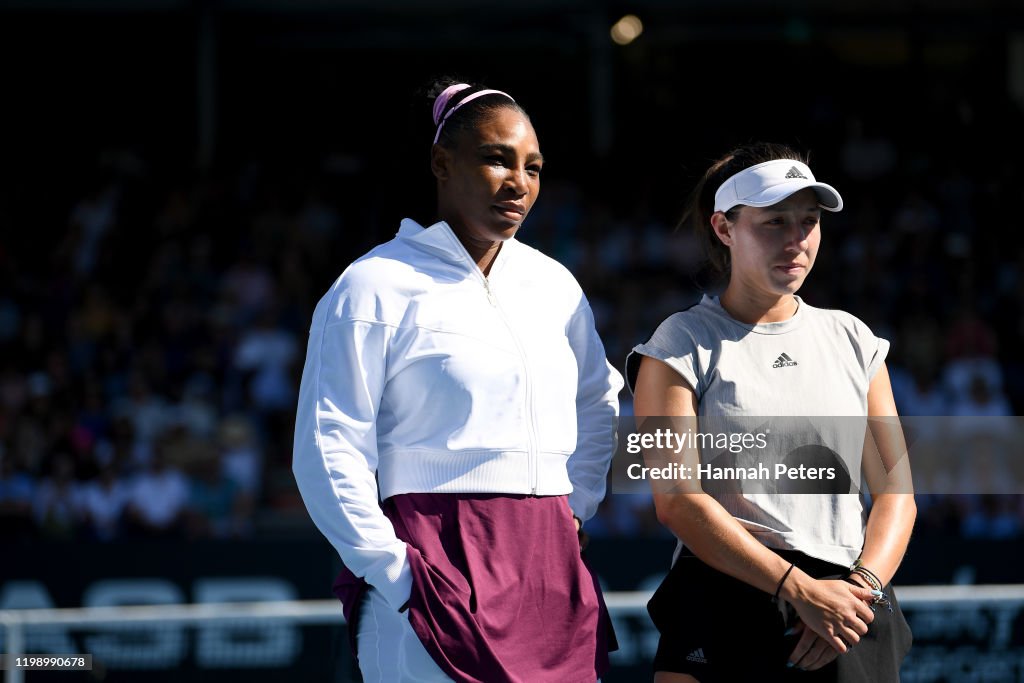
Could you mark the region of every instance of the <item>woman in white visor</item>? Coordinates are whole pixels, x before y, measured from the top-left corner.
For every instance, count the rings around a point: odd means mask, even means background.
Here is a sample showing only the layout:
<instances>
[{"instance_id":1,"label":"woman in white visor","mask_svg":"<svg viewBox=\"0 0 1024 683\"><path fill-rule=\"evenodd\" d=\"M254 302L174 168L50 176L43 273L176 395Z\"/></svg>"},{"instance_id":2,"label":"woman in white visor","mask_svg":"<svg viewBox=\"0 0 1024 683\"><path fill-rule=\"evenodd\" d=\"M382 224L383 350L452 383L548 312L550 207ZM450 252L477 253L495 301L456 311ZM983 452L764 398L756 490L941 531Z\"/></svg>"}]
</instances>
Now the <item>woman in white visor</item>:
<instances>
[{"instance_id":1,"label":"woman in white visor","mask_svg":"<svg viewBox=\"0 0 1024 683\"><path fill-rule=\"evenodd\" d=\"M761 143L734 150L712 165L694 191L686 218L703 238L711 263L721 272L724 290L665 320L647 343L636 346L626 363L641 431L666 423L685 433L728 432L738 448L711 447L712 441L686 442L677 452L647 451L647 458L675 457L692 475L659 482L654 491L658 517L680 539L673 567L648 606L661 635L655 666L656 683L743 681L896 681L911 638L890 583L905 553L916 514L903 442L884 358L890 345L851 314L812 306L796 295L814 265L822 234L821 215L842 210L843 200L832 186L817 181L802 155L787 147ZM870 489L872 503L869 517L861 488Z\"/></svg>"}]
</instances>

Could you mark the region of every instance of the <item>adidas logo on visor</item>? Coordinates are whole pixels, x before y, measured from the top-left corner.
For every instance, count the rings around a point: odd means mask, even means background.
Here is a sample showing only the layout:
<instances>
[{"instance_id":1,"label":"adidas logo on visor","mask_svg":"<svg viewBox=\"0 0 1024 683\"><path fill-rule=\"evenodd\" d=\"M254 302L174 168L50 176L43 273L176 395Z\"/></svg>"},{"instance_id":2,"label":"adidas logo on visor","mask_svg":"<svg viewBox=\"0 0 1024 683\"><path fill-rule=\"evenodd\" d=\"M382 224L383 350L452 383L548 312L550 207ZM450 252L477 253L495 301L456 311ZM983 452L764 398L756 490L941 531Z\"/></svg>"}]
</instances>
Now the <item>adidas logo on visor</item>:
<instances>
[{"instance_id":1,"label":"adidas logo on visor","mask_svg":"<svg viewBox=\"0 0 1024 683\"><path fill-rule=\"evenodd\" d=\"M803 179L807 179L807 177L801 173L799 169L794 166L785 174L785 178L790 179L794 179L798 178Z\"/></svg>"},{"instance_id":2,"label":"adidas logo on visor","mask_svg":"<svg viewBox=\"0 0 1024 683\"><path fill-rule=\"evenodd\" d=\"M691 653L686 657L686 660L701 663L707 663L707 660L704 655L703 648L699 648Z\"/></svg>"}]
</instances>

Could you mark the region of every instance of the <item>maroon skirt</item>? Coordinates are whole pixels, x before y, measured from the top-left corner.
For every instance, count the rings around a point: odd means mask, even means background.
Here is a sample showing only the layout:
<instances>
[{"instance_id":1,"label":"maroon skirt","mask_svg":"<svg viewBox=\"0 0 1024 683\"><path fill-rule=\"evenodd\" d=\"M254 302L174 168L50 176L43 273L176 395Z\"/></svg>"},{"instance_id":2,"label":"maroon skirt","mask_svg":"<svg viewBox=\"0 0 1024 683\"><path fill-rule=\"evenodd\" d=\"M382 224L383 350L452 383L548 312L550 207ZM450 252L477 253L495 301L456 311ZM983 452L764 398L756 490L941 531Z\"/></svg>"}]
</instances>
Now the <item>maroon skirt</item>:
<instances>
[{"instance_id":1,"label":"maroon skirt","mask_svg":"<svg viewBox=\"0 0 1024 683\"><path fill-rule=\"evenodd\" d=\"M596 577L581 556L575 527L565 496L547 497L498 494L406 494L391 497L382 505L399 538L407 543L413 584L409 605L411 626L438 666L459 683L592 683L608 670L608 652L618 648ZM361 602L369 586L345 568L336 579L332 591L342 602L354 651Z\"/></svg>"}]
</instances>

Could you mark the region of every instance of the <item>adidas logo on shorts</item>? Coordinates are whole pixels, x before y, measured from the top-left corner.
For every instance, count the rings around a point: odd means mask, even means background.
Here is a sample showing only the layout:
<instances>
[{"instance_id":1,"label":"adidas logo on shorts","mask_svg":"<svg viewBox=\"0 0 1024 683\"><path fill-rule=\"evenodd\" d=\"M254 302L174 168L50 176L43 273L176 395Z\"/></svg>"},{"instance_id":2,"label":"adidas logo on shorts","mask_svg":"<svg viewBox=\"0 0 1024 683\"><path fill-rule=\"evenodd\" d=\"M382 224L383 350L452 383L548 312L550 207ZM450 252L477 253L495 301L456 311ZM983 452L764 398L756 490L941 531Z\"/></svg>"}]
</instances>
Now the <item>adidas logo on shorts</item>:
<instances>
[{"instance_id":1,"label":"adidas logo on shorts","mask_svg":"<svg viewBox=\"0 0 1024 683\"><path fill-rule=\"evenodd\" d=\"M697 648L699 649L695 650L688 655L685 660L700 663L708 663L708 660L705 658L704 653L702 648Z\"/></svg>"},{"instance_id":2,"label":"adidas logo on shorts","mask_svg":"<svg viewBox=\"0 0 1024 683\"><path fill-rule=\"evenodd\" d=\"M782 353L775 361L771 367L776 368L790 367L798 365L797 361L794 360L785 353Z\"/></svg>"}]
</instances>

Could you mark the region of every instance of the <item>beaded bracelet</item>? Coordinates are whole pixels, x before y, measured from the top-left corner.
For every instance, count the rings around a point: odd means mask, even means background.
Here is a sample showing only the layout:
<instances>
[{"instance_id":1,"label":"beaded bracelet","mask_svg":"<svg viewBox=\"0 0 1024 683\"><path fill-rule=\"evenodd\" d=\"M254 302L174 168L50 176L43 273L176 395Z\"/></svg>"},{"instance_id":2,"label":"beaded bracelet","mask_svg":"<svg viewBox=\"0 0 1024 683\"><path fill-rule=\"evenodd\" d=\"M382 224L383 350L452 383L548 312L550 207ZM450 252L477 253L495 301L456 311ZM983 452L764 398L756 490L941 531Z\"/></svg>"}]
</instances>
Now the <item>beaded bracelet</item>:
<instances>
[{"instance_id":1,"label":"beaded bracelet","mask_svg":"<svg viewBox=\"0 0 1024 683\"><path fill-rule=\"evenodd\" d=\"M861 566L854 568L850 574L857 574L867 581L868 584L875 590L881 591L883 587L880 581L876 575L865 567Z\"/></svg>"},{"instance_id":2,"label":"beaded bracelet","mask_svg":"<svg viewBox=\"0 0 1024 683\"><path fill-rule=\"evenodd\" d=\"M862 558L858 557L854 562L850 568L851 574L856 573L860 575L876 590L881 590L884 586L877 575L863 564Z\"/></svg>"},{"instance_id":3,"label":"beaded bracelet","mask_svg":"<svg viewBox=\"0 0 1024 683\"><path fill-rule=\"evenodd\" d=\"M872 610L874 611L873 605L879 605L886 606L891 614L894 610L888 596L883 591L883 586L877 575L869 569L863 565L862 561L859 557L854 563L851 568L849 576L857 574L868 583L877 594L872 602Z\"/></svg>"}]
</instances>

